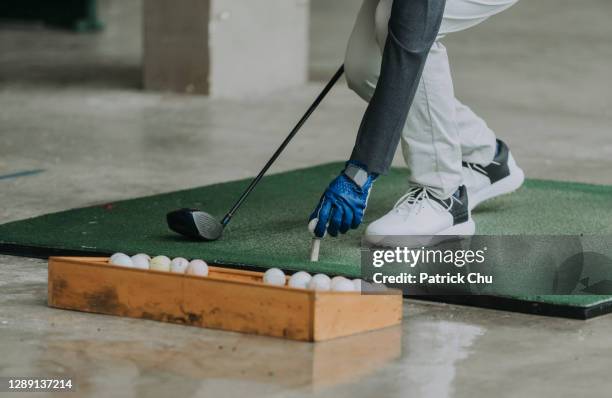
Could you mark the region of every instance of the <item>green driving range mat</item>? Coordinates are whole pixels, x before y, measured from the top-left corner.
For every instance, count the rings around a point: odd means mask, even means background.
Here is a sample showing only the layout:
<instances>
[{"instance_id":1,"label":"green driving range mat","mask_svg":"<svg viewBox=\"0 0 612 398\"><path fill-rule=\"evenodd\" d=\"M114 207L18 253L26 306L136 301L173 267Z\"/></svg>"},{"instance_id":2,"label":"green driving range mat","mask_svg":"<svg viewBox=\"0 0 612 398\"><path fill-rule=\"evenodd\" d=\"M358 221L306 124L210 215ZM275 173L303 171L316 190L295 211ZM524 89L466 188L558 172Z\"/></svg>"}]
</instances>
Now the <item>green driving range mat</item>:
<instances>
[{"instance_id":1,"label":"green driving range mat","mask_svg":"<svg viewBox=\"0 0 612 398\"><path fill-rule=\"evenodd\" d=\"M356 276L360 275L360 250L363 228L337 239L327 239L322 242L320 263L308 262L311 236L307 230L307 220L323 189L341 170L342 164L335 163L268 176L257 188L226 229L222 239L215 242L197 242L184 239L168 230L165 221L166 213L177 208L199 208L221 218L248 184L249 179L56 213L0 226L0 253L44 258L50 255L108 254L116 252L162 254L172 257L203 258L211 262L230 266L260 268L279 267L289 270L299 270ZM530 180L516 193L482 204L474 214L479 235L570 235L591 234L612 235L612 187L560 182ZM510 297L476 296L433 297L438 300L492 308L567 317L586 318L612 311L612 296L536 296ZM407 188L407 174L405 169L393 169L390 174L376 182L365 222L369 222L385 214Z\"/></svg>"}]
</instances>

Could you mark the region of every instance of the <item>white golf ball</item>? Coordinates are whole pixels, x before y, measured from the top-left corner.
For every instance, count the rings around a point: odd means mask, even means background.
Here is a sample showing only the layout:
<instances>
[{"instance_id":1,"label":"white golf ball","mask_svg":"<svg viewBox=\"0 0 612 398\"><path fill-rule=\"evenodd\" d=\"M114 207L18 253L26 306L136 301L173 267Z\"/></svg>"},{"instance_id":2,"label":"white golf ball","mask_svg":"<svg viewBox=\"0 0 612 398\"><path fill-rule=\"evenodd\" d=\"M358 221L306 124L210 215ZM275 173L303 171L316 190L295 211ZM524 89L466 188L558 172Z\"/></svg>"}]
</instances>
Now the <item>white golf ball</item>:
<instances>
[{"instance_id":1,"label":"white golf ball","mask_svg":"<svg viewBox=\"0 0 612 398\"><path fill-rule=\"evenodd\" d=\"M153 258L150 262L150 264L149 268L152 270L161 271L166 271L166 272L170 271L170 266L171 260L166 256L161 255Z\"/></svg>"},{"instance_id":2,"label":"white golf ball","mask_svg":"<svg viewBox=\"0 0 612 398\"><path fill-rule=\"evenodd\" d=\"M185 273L189 265L189 261L186 259L181 257L177 257L172 260L170 266L170 271L174 273L181 273L181 274Z\"/></svg>"},{"instance_id":3,"label":"white golf ball","mask_svg":"<svg viewBox=\"0 0 612 398\"><path fill-rule=\"evenodd\" d=\"M131 257L141 257L145 258L150 261L151 260L151 256L145 253L139 253Z\"/></svg>"},{"instance_id":4,"label":"white golf ball","mask_svg":"<svg viewBox=\"0 0 612 398\"><path fill-rule=\"evenodd\" d=\"M333 291L342 292L350 292L354 291L354 287L353 282L347 279L337 281L333 286L332 289Z\"/></svg>"},{"instance_id":5,"label":"white golf ball","mask_svg":"<svg viewBox=\"0 0 612 398\"><path fill-rule=\"evenodd\" d=\"M189 275L201 276L203 277L208 276L209 272L209 269L207 263L202 260L196 259L191 261L186 269L185 273Z\"/></svg>"},{"instance_id":6,"label":"white golf ball","mask_svg":"<svg viewBox=\"0 0 612 398\"><path fill-rule=\"evenodd\" d=\"M109 261L110 264L118 266L127 267L132 267L133 263L130 257L125 254L121 253L116 253L111 256L111 257Z\"/></svg>"},{"instance_id":7,"label":"white golf ball","mask_svg":"<svg viewBox=\"0 0 612 398\"><path fill-rule=\"evenodd\" d=\"M308 289L312 290L321 291L329 291L331 288L331 279L327 275L323 274L317 274L313 276L308 285Z\"/></svg>"},{"instance_id":8,"label":"white golf ball","mask_svg":"<svg viewBox=\"0 0 612 398\"><path fill-rule=\"evenodd\" d=\"M331 279L331 290L335 290L335 285L339 283L341 281L347 281L348 279L342 276L336 276Z\"/></svg>"},{"instance_id":9,"label":"white golf ball","mask_svg":"<svg viewBox=\"0 0 612 398\"><path fill-rule=\"evenodd\" d=\"M284 272L277 268L271 268L264 273L263 280L264 284L279 286L284 286L286 282L286 278Z\"/></svg>"},{"instance_id":10,"label":"white golf ball","mask_svg":"<svg viewBox=\"0 0 612 398\"><path fill-rule=\"evenodd\" d=\"M308 273L304 271L299 271L291 276L288 285L293 288L306 289L308 285L312 278L312 276Z\"/></svg>"},{"instance_id":11,"label":"white golf ball","mask_svg":"<svg viewBox=\"0 0 612 398\"><path fill-rule=\"evenodd\" d=\"M111 263L117 258L121 258L128 255L125 254L120 252L117 252L110 256L109 263Z\"/></svg>"},{"instance_id":12,"label":"white golf ball","mask_svg":"<svg viewBox=\"0 0 612 398\"><path fill-rule=\"evenodd\" d=\"M151 261L150 256L149 256L145 254L138 254L131 257L133 264L134 268L143 269L149 269L150 259Z\"/></svg>"}]
</instances>

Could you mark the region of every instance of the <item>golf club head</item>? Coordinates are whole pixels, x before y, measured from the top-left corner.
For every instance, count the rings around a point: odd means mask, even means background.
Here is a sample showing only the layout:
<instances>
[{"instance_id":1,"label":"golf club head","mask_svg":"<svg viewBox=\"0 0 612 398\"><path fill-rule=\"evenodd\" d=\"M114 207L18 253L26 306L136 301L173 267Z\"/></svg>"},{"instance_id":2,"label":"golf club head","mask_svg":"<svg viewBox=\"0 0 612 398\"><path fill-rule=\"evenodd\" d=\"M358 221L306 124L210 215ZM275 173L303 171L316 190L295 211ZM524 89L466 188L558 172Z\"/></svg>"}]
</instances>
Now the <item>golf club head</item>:
<instances>
[{"instance_id":1,"label":"golf club head","mask_svg":"<svg viewBox=\"0 0 612 398\"><path fill-rule=\"evenodd\" d=\"M213 216L205 212L195 209L180 209L167 214L167 222L170 229L177 233L190 238L208 241L214 241L219 239L222 235L224 229L222 224Z\"/></svg>"}]
</instances>

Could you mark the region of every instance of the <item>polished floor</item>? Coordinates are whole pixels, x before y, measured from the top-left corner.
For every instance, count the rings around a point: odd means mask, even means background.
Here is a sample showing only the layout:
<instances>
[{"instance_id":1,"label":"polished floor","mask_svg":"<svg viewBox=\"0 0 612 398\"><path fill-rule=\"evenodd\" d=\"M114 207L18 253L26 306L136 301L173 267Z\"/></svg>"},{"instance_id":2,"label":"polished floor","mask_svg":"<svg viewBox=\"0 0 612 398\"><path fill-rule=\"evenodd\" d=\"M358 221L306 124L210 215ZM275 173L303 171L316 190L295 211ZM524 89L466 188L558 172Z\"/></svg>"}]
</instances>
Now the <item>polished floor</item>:
<instances>
[{"instance_id":1,"label":"polished floor","mask_svg":"<svg viewBox=\"0 0 612 398\"><path fill-rule=\"evenodd\" d=\"M69 376L75 379L81 396L157 396L344 397L608 397L612 388L609 372L612 361L612 315L584 322L410 301L405 302L405 324L394 329L314 345L143 321L52 310L46 307L46 264L40 260L0 256L0 376ZM109 29L100 35L79 35L20 25L0 24L0 223L56 211L245 177L255 173L322 87L321 83L342 61L342 53L358 3L354 0L313 0L311 64L313 83L260 98L233 101L140 92L139 1L103 0L100 4ZM541 0L524 2L475 29L449 37L445 42L451 54L458 96L484 117L509 144L530 177L612 184L612 97L609 73L612 4L604 0ZM365 105L344 86L337 88L274 167L275 172L347 158ZM43 172L19 177L12 174L35 170Z\"/></svg>"}]
</instances>

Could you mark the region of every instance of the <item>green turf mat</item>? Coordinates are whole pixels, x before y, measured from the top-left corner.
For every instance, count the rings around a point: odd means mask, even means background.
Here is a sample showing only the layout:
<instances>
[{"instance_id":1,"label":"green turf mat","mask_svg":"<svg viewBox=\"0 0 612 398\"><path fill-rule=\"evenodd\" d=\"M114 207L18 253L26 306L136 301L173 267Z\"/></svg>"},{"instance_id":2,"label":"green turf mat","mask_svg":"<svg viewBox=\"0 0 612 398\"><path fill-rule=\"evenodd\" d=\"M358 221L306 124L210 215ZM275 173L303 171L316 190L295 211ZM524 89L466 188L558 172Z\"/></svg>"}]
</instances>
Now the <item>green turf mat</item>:
<instances>
[{"instance_id":1,"label":"green turf mat","mask_svg":"<svg viewBox=\"0 0 612 398\"><path fill-rule=\"evenodd\" d=\"M36 256L67 253L110 253L115 252L161 254L191 258L202 258L227 265L265 267L277 266L285 269L357 276L360 272L360 249L361 230L335 240L324 240L321 250L321 263L308 262L310 236L306 228L308 216L326 185L342 168L341 164L335 163L268 176L255 191L226 230L222 241L204 243L185 240L166 229L165 216L168 211L183 207L201 208L220 218L248 184L248 180L232 182L56 213L0 226L0 252ZM483 235L543 234L547 235L612 234L612 187L560 182L529 180L519 192L483 204L474 214L478 228L477 233ZM407 174L405 169L393 169L390 174L377 182L371 198L366 223L383 215L406 190ZM546 306L583 309L612 307L612 296L530 296L508 298L515 302L542 308ZM502 304L481 304L486 307L504 308Z\"/></svg>"}]
</instances>

